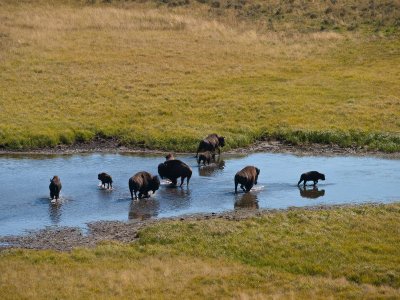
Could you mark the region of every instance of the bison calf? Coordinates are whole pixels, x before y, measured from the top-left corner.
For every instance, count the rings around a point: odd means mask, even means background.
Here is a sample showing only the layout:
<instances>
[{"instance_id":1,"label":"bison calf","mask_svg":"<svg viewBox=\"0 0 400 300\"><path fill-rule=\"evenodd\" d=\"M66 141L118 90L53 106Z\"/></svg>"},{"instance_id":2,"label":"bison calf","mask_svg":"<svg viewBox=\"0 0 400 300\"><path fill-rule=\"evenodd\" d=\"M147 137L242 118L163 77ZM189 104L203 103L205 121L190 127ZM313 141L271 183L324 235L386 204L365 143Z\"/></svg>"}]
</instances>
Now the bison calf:
<instances>
[{"instance_id":1,"label":"bison calf","mask_svg":"<svg viewBox=\"0 0 400 300\"><path fill-rule=\"evenodd\" d=\"M128 182L132 200L134 199L133 194L135 195L135 199L138 199L137 194L138 191L139 193L139 200L144 195L145 197L149 197L149 196L148 192L151 191L155 194L155 191L159 189L160 183L158 176L153 176L149 173L144 171L137 173L129 179L129 182Z\"/></svg>"},{"instance_id":2,"label":"bison calf","mask_svg":"<svg viewBox=\"0 0 400 300\"><path fill-rule=\"evenodd\" d=\"M304 181L304 184L302 185L306 186L306 182L309 181L313 181L314 185L313 183L314 187L318 182L318 180L325 180L325 175L316 171L312 171L305 173L301 174L300 180L299 181L297 185L300 185L301 182Z\"/></svg>"},{"instance_id":3,"label":"bison calf","mask_svg":"<svg viewBox=\"0 0 400 300\"><path fill-rule=\"evenodd\" d=\"M189 185L189 181L192 175L192 171L190 167L186 164L183 162L179 160L168 160L163 163L159 164L158 168L158 172L161 178L166 178L170 180L171 180L172 184L175 185L177 184L177 180L180 176L181 182L180 186L182 186L185 178L187 179L187 185Z\"/></svg>"},{"instance_id":4,"label":"bison calf","mask_svg":"<svg viewBox=\"0 0 400 300\"><path fill-rule=\"evenodd\" d=\"M237 193L237 188L238 184L240 184L240 188L245 192L249 192L253 186L257 184L257 182L260 171L259 169L253 166L247 166L240 171L236 173L234 180L235 184L235 193Z\"/></svg>"},{"instance_id":5,"label":"bison calf","mask_svg":"<svg viewBox=\"0 0 400 300\"><path fill-rule=\"evenodd\" d=\"M108 174L103 172L103 173L98 174L98 181L99 179L102 183L102 188L103 186L105 189L105 184L107 184L107 189L109 189L111 185L111 189L112 189L112 185L113 181L111 176Z\"/></svg>"},{"instance_id":6,"label":"bison calf","mask_svg":"<svg viewBox=\"0 0 400 300\"><path fill-rule=\"evenodd\" d=\"M211 160L215 160L215 153L212 153L208 151L203 153L198 154L198 158L197 161L199 165L203 162L204 165L209 165L211 161Z\"/></svg>"},{"instance_id":7,"label":"bison calf","mask_svg":"<svg viewBox=\"0 0 400 300\"><path fill-rule=\"evenodd\" d=\"M61 190L62 186L60 179L58 176L54 176L51 180L50 178L50 183L49 188L50 192L50 196L53 201L54 197L57 201L59 198L59 194Z\"/></svg>"},{"instance_id":8,"label":"bison calf","mask_svg":"<svg viewBox=\"0 0 400 300\"><path fill-rule=\"evenodd\" d=\"M174 160L175 159L173 154L171 153L169 153L169 154L165 156L165 158L167 161L170 160Z\"/></svg>"}]
</instances>

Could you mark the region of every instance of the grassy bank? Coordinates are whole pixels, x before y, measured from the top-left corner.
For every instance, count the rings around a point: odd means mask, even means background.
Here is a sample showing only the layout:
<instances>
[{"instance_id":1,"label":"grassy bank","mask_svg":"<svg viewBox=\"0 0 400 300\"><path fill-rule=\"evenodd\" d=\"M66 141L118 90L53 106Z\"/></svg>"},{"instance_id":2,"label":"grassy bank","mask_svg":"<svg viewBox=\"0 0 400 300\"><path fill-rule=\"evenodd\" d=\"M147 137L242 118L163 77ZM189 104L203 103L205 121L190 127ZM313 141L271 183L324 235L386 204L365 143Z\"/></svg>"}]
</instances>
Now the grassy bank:
<instances>
[{"instance_id":1,"label":"grassy bank","mask_svg":"<svg viewBox=\"0 0 400 300\"><path fill-rule=\"evenodd\" d=\"M272 213L240 221L219 219L196 221L166 221L141 230L139 241L131 245L104 243L94 249L77 249L69 253L49 251L9 250L0 253L0 293L3 299L26 298L77 298L108 297L185 298L264 298L268 297L323 298L332 296L342 298L372 298L383 297L400 298L400 251L398 246L400 242L400 203L391 205L347 207L319 210L296 210Z\"/></svg>"},{"instance_id":2,"label":"grassy bank","mask_svg":"<svg viewBox=\"0 0 400 300\"><path fill-rule=\"evenodd\" d=\"M198 140L208 133L215 132L227 136L228 147L244 146L258 139L269 137L297 143L314 142L365 146L390 152L400 150L400 72L400 41L398 33L398 9L393 9L397 2L389 1L369 9L370 1L349 1L345 4L316 4L291 1L285 4L272 2L266 7L256 1L238 2L196 2L150 1L143 3L116 1L106 4L93 1L3 1L0 6L0 147L10 149L26 149L88 141L97 136L118 138L123 144L162 149L194 151Z\"/></svg>"}]
</instances>

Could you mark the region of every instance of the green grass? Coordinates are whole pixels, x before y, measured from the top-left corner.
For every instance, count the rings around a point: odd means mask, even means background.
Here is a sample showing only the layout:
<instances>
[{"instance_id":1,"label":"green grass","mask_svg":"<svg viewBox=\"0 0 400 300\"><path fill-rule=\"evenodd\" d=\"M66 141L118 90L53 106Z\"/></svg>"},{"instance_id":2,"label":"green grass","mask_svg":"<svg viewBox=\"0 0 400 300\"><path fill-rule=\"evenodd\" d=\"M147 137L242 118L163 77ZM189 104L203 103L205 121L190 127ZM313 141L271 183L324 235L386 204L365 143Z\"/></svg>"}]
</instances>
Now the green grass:
<instances>
[{"instance_id":1,"label":"green grass","mask_svg":"<svg viewBox=\"0 0 400 300\"><path fill-rule=\"evenodd\" d=\"M93 249L76 249L69 253L49 251L9 250L0 253L0 293L3 299L26 298L132 298L242 298L328 298L400 298L400 203L386 205L372 206L368 205L318 210L299 209L272 213L239 221L219 219L196 221L165 221L146 228L139 233L139 241L130 245L106 242Z\"/></svg>"},{"instance_id":2,"label":"green grass","mask_svg":"<svg viewBox=\"0 0 400 300\"><path fill-rule=\"evenodd\" d=\"M330 4L318 5L293 3L293 11L285 18L279 17L273 30L265 20L271 10L267 9L264 16L244 13L252 1L237 10L223 6L209 10L211 2L191 4L173 8L174 4L157 6L156 2L140 4L116 1L109 4L87 5L85 1L0 1L0 147L8 149L29 149L88 141L97 136L118 138L122 144L169 150L194 151L200 138L209 133L216 132L227 137L228 148L245 146L259 139L270 137L297 143L311 142L334 143L344 146L356 145L391 152L400 150L400 72L400 42L396 25L398 9L385 14L385 6L397 5L390 2L376 7L375 12L383 21L378 30L367 20L374 20L362 8L369 5L367 0L333 6L335 11L358 3L360 9L349 12L349 18L358 22L357 30L345 30L348 15L334 17L340 28L320 31L315 18L304 18L318 8L318 15Z\"/></svg>"}]
</instances>

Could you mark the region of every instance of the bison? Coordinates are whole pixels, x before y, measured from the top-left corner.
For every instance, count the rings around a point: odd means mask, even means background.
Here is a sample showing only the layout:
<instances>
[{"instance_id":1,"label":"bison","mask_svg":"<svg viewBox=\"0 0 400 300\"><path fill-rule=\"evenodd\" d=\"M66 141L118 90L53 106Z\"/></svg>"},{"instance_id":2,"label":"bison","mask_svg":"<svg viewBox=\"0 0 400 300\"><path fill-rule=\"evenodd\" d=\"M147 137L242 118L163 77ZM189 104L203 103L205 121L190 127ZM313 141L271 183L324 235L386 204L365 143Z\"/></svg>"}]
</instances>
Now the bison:
<instances>
[{"instance_id":1,"label":"bison","mask_svg":"<svg viewBox=\"0 0 400 300\"><path fill-rule=\"evenodd\" d=\"M107 189L109 189L111 187L112 190L112 185L113 181L111 176L108 174L103 172L103 173L98 174L98 181L99 179L102 183L102 187L106 188L105 187L105 184L107 184Z\"/></svg>"},{"instance_id":2,"label":"bison","mask_svg":"<svg viewBox=\"0 0 400 300\"><path fill-rule=\"evenodd\" d=\"M215 153L216 150L218 150L218 155L221 152L220 147L224 147L225 143L225 138L221 136L221 137L216 134L211 134L201 141L200 142L197 150L196 157L198 157L199 152L204 152L209 151Z\"/></svg>"},{"instance_id":3,"label":"bison","mask_svg":"<svg viewBox=\"0 0 400 300\"><path fill-rule=\"evenodd\" d=\"M174 160L175 159L173 154L171 153L169 153L169 154L165 156L165 158L167 161L170 160Z\"/></svg>"},{"instance_id":4,"label":"bison","mask_svg":"<svg viewBox=\"0 0 400 300\"><path fill-rule=\"evenodd\" d=\"M139 193L139 200L144 195L146 198L149 197L149 191L153 191L153 195L157 189L158 190L160 185L160 181L158 177L159 176L153 176L149 173L144 171L137 173L129 179L129 182L128 182L132 200L135 199L138 199L137 194L138 191ZM134 193L135 197L135 198L133 196Z\"/></svg>"},{"instance_id":5,"label":"bison","mask_svg":"<svg viewBox=\"0 0 400 300\"><path fill-rule=\"evenodd\" d=\"M249 192L252 187L257 184L258 177L261 170L253 166L246 166L246 167L241 170L241 171L237 172L234 178L235 186L235 193L237 193L237 187L239 183L241 188L244 192Z\"/></svg>"},{"instance_id":6,"label":"bison","mask_svg":"<svg viewBox=\"0 0 400 300\"><path fill-rule=\"evenodd\" d=\"M192 170L188 165L183 162L179 160L168 160L158 165L158 172L161 178L165 178L170 179L173 185L177 185L177 180L180 176L181 182L180 187L182 186L185 178L187 178L187 187L189 184L189 182L192 175Z\"/></svg>"},{"instance_id":7,"label":"bison","mask_svg":"<svg viewBox=\"0 0 400 300\"><path fill-rule=\"evenodd\" d=\"M58 176L53 176L52 180L51 178L50 181L49 189L50 191L50 197L53 201L54 197L56 201L57 200L59 199L59 196L62 186L60 179Z\"/></svg>"},{"instance_id":8,"label":"bison","mask_svg":"<svg viewBox=\"0 0 400 300\"><path fill-rule=\"evenodd\" d=\"M309 181L313 181L313 185L315 186L318 182L318 180L325 180L325 175L316 171L312 171L305 173L301 174L300 180L299 181L297 185L300 185L301 182L304 181L303 185L306 186L306 182Z\"/></svg>"},{"instance_id":9,"label":"bison","mask_svg":"<svg viewBox=\"0 0 400 300\"><path fill-rule=\"evenodd\" d=\"M202 161L204 165L209 165L211 161L211 160L215 160L215 153L212 153L208 151L206 152L205 152L198 154L198 158L197 161L199 165L200 165Z\"/></svg>"}]
</instances>

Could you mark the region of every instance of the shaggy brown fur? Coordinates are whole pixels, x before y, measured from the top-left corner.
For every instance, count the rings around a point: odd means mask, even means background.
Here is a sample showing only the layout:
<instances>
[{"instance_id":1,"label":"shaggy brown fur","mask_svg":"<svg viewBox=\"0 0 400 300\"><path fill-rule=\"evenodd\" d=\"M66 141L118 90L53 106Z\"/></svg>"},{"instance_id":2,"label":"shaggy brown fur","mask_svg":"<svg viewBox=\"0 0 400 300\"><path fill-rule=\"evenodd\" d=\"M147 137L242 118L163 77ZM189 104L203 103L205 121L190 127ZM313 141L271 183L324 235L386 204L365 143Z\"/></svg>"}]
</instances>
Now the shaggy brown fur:
<instances>
[{"instance_id":1,"label":"shaggy brown fur","mask_svg":"<svg viewBox=\"0 0 400 300\"><path fill-rule=\"evenodd\" d=\"M163 163L159 164L158 168L158 172L161 178L166 178L170 180L171 180L172 184L175 185L177 184L177 178L181 177L181 182L180 186L182 186L185 178L187 178L187 185L189 185L189 181L192 175L192 170L188 165L183 162L179 160L168 160Z\"/></svg>"},{"instance_id":2,"label":"shaggy brown fur","mask_svg":"<svg viewBox=\"0 0 400 300\"><path fill-rule=\"evenodd\" d=\"M196 157L197 157L199 152L204 152L209 151L213 153L217 150L218 150L218 154L220 154L220 147L224 147L225 143L225 138L221 136L221 137L216 134L211 134L201 141L200 142L197 150Z\"/></svg>"},{"instance_id":3,"label":"shaggy brown fur","mask_svg":"<svg viewBox=\"0 0 400 300\"><path fill-rule=\"evenodd\" d=\"M257 182L260 171L259 169L253 166L247 166L240 171L236 173L234 180L235 184L235 193L237 193L237 187L239 183L241 188L244 192L249 192L252 187L257 184Z\"/></svg>"},{"instance_id":4,"label":"shaggy brown fur","mask_svg":"<svg viewBox=\"0 0 400 300\"><path fill-rule=\"evenodd\" d=\"M306 186L306 182L309 181L313 181L314 184L312 185L316 185L318 182L318 180L325 180L325 175L316 171L312 171L305 173L301 174L300 180L299 181L297 185L300 185L301 182L304 181L303 185Z\"/></svg>"},{"instance_id":5,"label":"shaggy brown fur","mask_svg":"<svg viewBox=\"0 0 400 300\"><path fill-rule=\"evenodd\" d=\"M62 186L60 179L58 176L54 176L51 180L50 178L50 183L49 188L50 192L50 196L53 201L54 197L57 201L59 198L59 194L61 190Z\"/></svg>"},{"instance_id":6,"label":"shaggy brown fur","mask_svg":"<svg viewBox=\"0 0 400 300\"><path fill-rule=\"evenodd\" d=\"M132 201L134 199L133 194L135 195L135 199L138 199L137 194L138 191L139 193L139 199L143 197L141 196L149 197L149 191L153 191L153 195L157 189L158 190L160 185L160 181L158 177L159 176L153 176L149 173L144 171L137 173L129 179L129 183L128 181Z\"/></svg>"},{"instance_id":7,"label":"shaggy brown fur","mask_svg":"<svg viewBox=\"0 0 400 300\"><path fill-rule=\"evenodd\" d=\"M111 187L112 190L112 185L113 181L111 176L108 174L103 172L98 174L98 181L99 179L102 183L102 187L106 188L105 187L105 184L107 184L107 189L109 189Z\"/></svg>"},{"instance_id":8,"label":"shaggy brown fur","mask_svg":"<svg viewBox=\"0 0 400 300\"><path fill-rule=\"evenodd\" d=\"M202 161L204 165L209 165L211 161L211 160L215 160L215 153L212 153L208 151L203 153L198 154L198 157L197 161L199 165L200 165Z\"/></svg>"}]
</instances>

